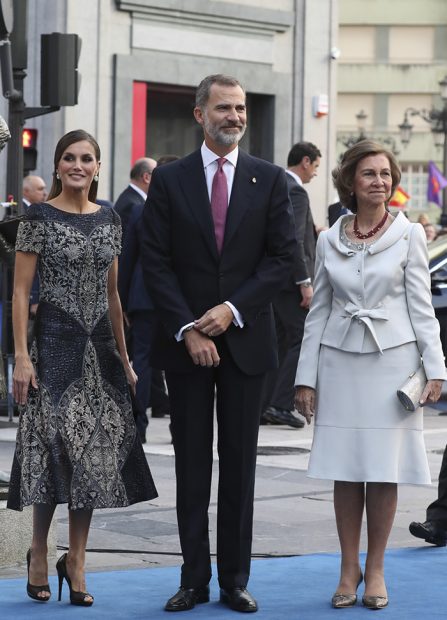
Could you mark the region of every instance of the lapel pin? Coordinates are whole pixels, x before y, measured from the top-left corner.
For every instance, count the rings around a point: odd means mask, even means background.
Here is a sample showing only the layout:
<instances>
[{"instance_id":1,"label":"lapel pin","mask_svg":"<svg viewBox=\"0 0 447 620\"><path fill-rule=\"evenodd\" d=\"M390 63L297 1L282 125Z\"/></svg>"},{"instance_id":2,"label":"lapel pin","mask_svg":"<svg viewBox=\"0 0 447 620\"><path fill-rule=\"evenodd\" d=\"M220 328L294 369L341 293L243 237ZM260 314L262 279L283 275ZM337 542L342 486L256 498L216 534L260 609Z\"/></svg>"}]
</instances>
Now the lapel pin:
<instances>
[{"instance_id":1,"label":"lapel pin","mask_svg":"<svg viewBox=\"0 0 447 620\"><path fill-rule=\"evenodd\" d=\"M257 182L256 177L253 177L251 180L252 183L255 184Z\"/></svg>"}]
</instances>

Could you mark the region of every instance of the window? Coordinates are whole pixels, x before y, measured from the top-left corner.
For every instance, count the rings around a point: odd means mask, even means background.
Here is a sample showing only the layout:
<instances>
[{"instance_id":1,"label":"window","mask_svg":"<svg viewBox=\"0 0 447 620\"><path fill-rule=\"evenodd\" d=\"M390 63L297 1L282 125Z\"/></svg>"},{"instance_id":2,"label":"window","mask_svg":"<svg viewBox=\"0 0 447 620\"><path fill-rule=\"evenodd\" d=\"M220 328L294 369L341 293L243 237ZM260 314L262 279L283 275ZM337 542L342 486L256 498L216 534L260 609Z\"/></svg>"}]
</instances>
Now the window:
<instances>
[{"instance_id":1,"label":"window","mask_svg":"<svg viewBox=\"0 0 447 620\"><path fill-rule=\"evenodd\" d=\"M433 26L391 26L389 33L389 59L391 63L402 63L406 64L413 63L429 63L433 62L434 52L434 37L435 31Z\"/></svg>"},{"instance_id":2,"label":"window","mask_svg":"<svg viewBox=\"0 0 447 620\"><path fill-rule=\"evenodd\" d=\"M402 167L402 177L400 185L411 197L409 201L405 205L408 210L427 211L429 206L427 200L427 192L428 172L426 168L423 164L411 164Z\"/></svg>"}]
</instances>

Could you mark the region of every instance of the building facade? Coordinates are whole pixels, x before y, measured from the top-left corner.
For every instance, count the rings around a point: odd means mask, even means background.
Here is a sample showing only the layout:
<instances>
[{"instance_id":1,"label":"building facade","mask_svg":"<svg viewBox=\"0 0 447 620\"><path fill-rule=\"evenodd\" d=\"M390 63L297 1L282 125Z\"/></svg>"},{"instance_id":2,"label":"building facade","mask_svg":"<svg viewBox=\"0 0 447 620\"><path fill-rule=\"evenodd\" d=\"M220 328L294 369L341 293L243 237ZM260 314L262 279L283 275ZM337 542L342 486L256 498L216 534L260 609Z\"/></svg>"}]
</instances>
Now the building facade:
<instances>
[{"instance_id":1,"label":"building facade","mask_svg":"<svg viewBox=\"0 0 447 620\"><path fill-rule=\"evenodd\" d=\"M333 192L330 181L330 171L335 161L335 132L336 64L331 57L337 34L337 0L187 0L59 0L29 0L28 74L25 83L25 99L28 106L40 105L40 34L53 32L76 33L83 39L79 67L81 82L78 105L27 121L26 127L38 128L38 173L50 184L55 142L67 131L82 127L97 137L102 151L100 198L115 200L128 181L130 167L136 158L146 155L153 157L169 154L182 156L201 145L202 135L192 116L195 87L204 76L214 73L228 73L240 79L247 91L249 120L248 130L242 146L253 154L284 166L290 145L302 139L317 143L323 154L320 177L311 184L310 191L316 221L323 225ZM4 101L3 114L7 117L7 107ZM329 114L323 109L327 103Z\"/></svg>"},{"instance_id":2,"label":"building facade","mask_svg":"<svg viewBox=\"0 0 447 620\"><path fill-rule=\"evenodd\" d=\"M395 148L403 170L402 187L410 194L409 211L415 216L422 211L430 211L434 221L439 215L439 208L428 204L426 197L427 179L427 167L429 160L435 161L439 168L443 169L443 148L435 146L430 126L420 115L408 115L414 131L410 142L406 148L400 142L398 125L403 122L405 111L411 108L419 111L444 108L441 100L439 83L447 74L447 2L440 0L411 1L400 0L339 0L339 35L338 46L340 50L337 83L337 154L341 153L345 147L343 141L359 132L356 116L362 111L366 114L366 135L387 140L389 145Z\"/></svg>"}]
</instances>

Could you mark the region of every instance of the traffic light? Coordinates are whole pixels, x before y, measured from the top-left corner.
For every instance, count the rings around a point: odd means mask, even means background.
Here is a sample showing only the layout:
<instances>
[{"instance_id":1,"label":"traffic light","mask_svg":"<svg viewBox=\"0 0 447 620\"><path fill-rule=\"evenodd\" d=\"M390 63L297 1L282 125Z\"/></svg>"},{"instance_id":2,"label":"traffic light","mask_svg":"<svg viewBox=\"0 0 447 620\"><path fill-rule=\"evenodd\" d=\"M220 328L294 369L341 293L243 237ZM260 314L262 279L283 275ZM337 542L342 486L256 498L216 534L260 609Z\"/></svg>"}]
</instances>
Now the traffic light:
<instances>
[{"instance_id":1,"label":"traffic light","mask_svg":"<svg viewBox=\"0 0 447 620\"><path fill-rule=\"evenodd\" d=\"M26 128L22 130L22 136L23 156L24 164L23 166L25 175L30 171L36 169L37 163L37 137L38 131L35 129Z\"/></svg>"},{"instance_id":2,"label":"traffic light","mask_svg":"<svg viewBox=\"0 0 447 620\"><path fill-rule=\"evenodd\" d=\"M81 38L75 34L52 33L41 35L41 106L66 106L77 105L80 80L77 68L81 49Z\"/></svg>"}]
</instances>

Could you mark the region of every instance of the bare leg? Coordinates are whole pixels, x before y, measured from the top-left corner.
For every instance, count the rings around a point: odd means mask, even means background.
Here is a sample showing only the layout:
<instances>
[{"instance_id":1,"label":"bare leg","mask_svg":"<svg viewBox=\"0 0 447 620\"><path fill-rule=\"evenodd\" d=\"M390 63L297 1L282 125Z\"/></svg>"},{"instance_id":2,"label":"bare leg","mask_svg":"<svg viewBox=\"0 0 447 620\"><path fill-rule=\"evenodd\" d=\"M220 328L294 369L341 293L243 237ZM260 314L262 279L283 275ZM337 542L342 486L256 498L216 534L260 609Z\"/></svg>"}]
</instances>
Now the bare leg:
<instances>
[{"instance_id":1,"label":"bare leg","mask_svg":"<svg viewBox=\"0 0 447 620\"><path fill-rule=\"evenodd\" d=\"M345 594L354 594L357 589L361 571L359 559L359 551L362 520L364 505L364 483L334 481L334 506L338 533L341 549L341 572L337 592Z\"/></svg>"},{"instance_id":2,"label":"bare leg","mask_svg":"<svg viewBox=\"0 0 447 620\"><path fill-rule=\"evenodd\" d=\"M71 580L73 590L80 592L86 592L85 573L85 553L90 525L92 516L92 510L69 510L69 550L67 556L67 571ZM85 597L86 601L90 600L90 597Z\"/></svg>"},{"instance_id":3,"label":"bare leg","mask_svg":"<svg viewBox=\"0 0 447 620\"><path fill-rule=\"evenodd\" d=\"M29 581L31 585L39 585L48 583L48 565L47 558L48 546L47 542L48 534L56 506L55 505L35 504L33 507L33 533L31 547L31 558L29 576ZM43 590L37 594L44 598L48 598L49 592Z\"/></svg>"},{"instance_id":4,"label":"bare leg","mask_svg":"<svg viewBox=\"0 0 447 620\"><path fill-rule=\"evenodd\" d=\"M366 494L366 505L368 540L368 547L365 570L365 596L387 596L384 578L384 555L387 543L394 519L397 505L397 483L367 483Z\"/></svg>"}]
</instances>

